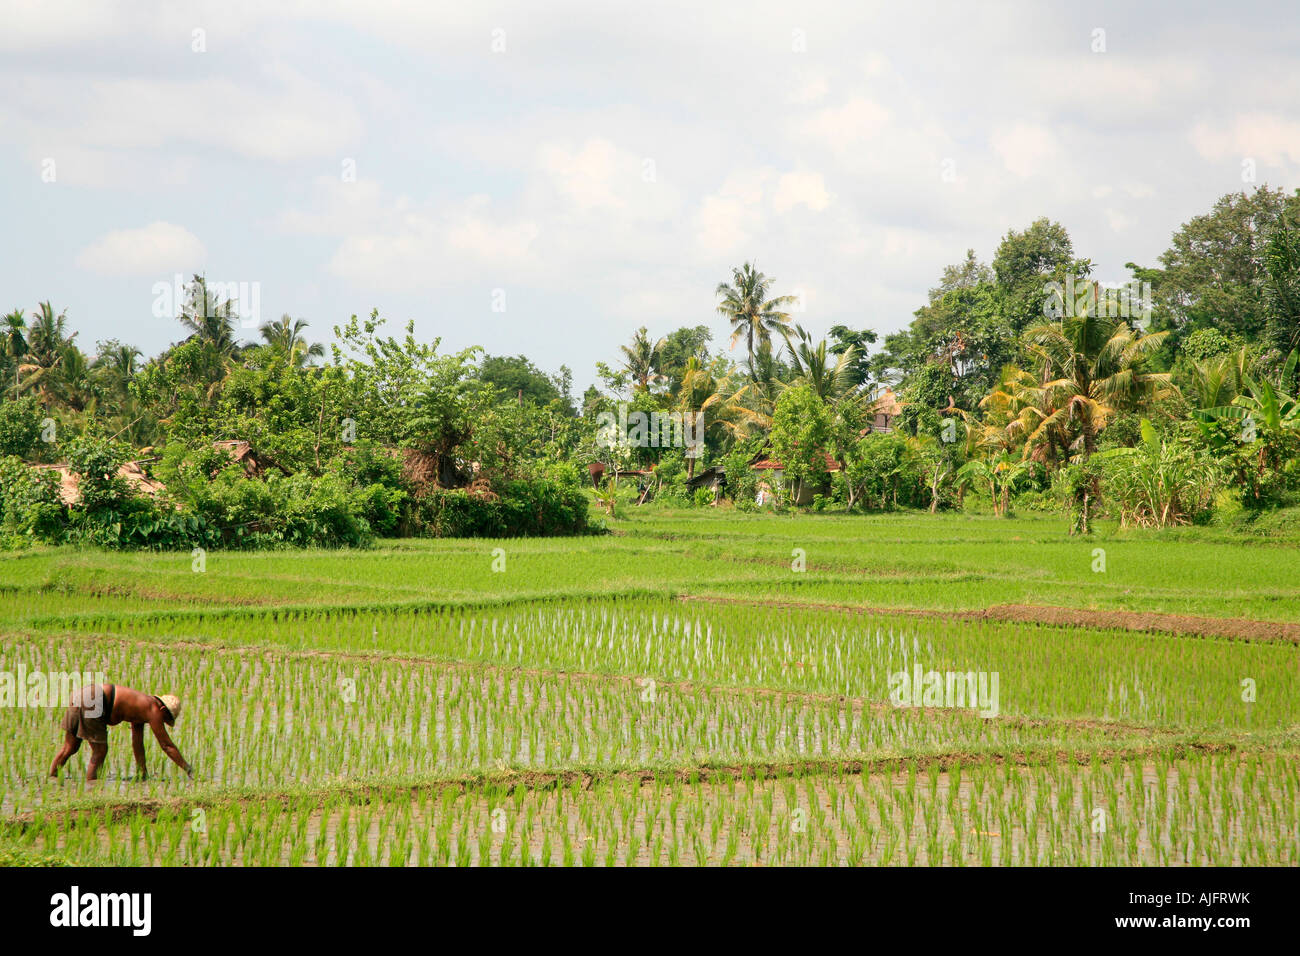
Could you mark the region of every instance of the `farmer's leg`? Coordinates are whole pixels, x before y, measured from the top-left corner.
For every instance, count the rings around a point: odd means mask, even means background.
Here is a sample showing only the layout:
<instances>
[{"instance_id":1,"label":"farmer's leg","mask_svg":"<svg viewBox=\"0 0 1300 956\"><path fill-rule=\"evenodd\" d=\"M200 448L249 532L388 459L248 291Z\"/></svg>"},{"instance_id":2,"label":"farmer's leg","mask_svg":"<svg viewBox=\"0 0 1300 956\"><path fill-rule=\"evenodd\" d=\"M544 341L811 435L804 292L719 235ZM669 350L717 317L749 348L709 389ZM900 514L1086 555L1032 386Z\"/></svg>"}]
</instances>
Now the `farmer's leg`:
<instances>
[{"instance_id":1,"label":"farmer's leg","mask_svg":"<svg viewBox=\"0 0 1300 956\"><path fill-rule=\"evenodd\" d=\"M108 751L108 745L107 741L100 742L90 741L91 753L91 757L87 772L86 780L91 781L96 779L97 772Z\"/></svg>"},{"instance_id":2,"label":"farmer's leg","mask_svg":"<svg viewBox=\"0 0 1300 956\"><path fill-rule=\"evenodd\" d=\"M81 739L71 732L65 732L65 741L56 755L50 771L50 777L57 777L59 770L69 758L79 750L81 743Z\"/></svg>"}]
</instances>

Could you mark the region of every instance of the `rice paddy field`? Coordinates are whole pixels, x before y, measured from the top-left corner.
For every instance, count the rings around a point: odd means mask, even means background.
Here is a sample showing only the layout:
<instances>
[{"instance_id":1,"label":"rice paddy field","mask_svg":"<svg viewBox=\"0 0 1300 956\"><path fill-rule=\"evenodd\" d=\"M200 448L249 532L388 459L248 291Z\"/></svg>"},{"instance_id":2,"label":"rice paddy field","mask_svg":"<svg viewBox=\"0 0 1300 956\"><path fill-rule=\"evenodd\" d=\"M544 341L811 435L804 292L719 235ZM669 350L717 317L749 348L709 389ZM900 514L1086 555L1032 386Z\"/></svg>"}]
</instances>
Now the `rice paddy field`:
<instances>
[{"instance_id":1,"label":"rice paddy field","mask_svg":"<svg viewBox=\"0 0 1300 956\"><path fill-rule=\"evenodd\" d=\"M612 534L577 539L392 542L368 551L212 553L197 573L189 555L50 550L0 556L0 674L103 672L111 682L184 699L172 736L197 773L189 780L145 734L150 777L136 780L128 729L116 726L100 781L85 782L86 746L54 781L46 775L61 738L58 707L0 707L0 860L140 865L1133 865L1297 865L1300 853L1300 540L1248 540L1207 529L1067 536L1060 518L899 515L852 517L648 511L612 521Z\"/></svg>"}]
</instances>

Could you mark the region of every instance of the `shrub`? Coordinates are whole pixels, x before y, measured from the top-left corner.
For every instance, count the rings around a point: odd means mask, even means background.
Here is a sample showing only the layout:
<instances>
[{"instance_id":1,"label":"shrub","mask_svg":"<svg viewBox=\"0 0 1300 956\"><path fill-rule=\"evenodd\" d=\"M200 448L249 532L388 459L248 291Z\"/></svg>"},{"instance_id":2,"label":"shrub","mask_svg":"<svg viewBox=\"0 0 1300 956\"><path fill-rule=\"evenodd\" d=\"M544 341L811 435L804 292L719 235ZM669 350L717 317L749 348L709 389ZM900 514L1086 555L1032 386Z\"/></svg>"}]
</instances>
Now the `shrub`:
<instances>
[{"instance_id":1,"label":"shrub","mask_svg":"<svg viewBox=\"0 0 1300 956\"><path fill-rule=\"evenodd\" d=\"M417 529L422 533L438 537L524 537L575 534L587 531L588 498L584 492L546 479L518 479L505 482L493 490L496 497L472 494L462 489L432 491L417 500Z\"/></svg>"},{"instance_id":2,"label":"shrub","mask_svg":"<svg viewBox=\"0 0 1300 956\"><path fill-rule=\"evenodd\" d=\"M1119 509L1121 526L1163 527L1204 521L1212 511L1215 495L1221 483L1220 470L1213 460L1185 446L1162 441L1148 421L1142 421L1143 442L1135 448L1119 448L1097 454L1105 462L1106 492Z\"/></svg>"},{"instance_id":3,"label":"shrub","mask_svg":"<svg viewBox=\"0 0 1300 956\"><path fill-rule=\"evenodd\" d=\"M13 456L20 458L27 457L41 439L41 424L42 414L41 407L33 395L20 399L0 402L0 457Z\"/></svg>"},{"instance_id":4,"label":"shrub","mask_svg":"<svg viewBox=\"0 0 1300 956\"><path fill-rule=\"evenodd\" d=\"M40 470L29 467L17 457L8 456L0 460L0 531L9 547L34 542L58 542L63 532L66 514L60 498L58 475L51 470Z\"/></svg>"},{"instance_id":5,"label":"shrub","mask_svg":"<svg viewBox=\"0 0 1300 956\"><path fill-rule=\"evenodd\" d=\"M758 477L749 467L749 462L754 453L747 449L737 449L724 458L723 462L726 478L726 495L743 510L749 510L744 505L755 505L758 489Z\"/></svg>"}]
</instances>

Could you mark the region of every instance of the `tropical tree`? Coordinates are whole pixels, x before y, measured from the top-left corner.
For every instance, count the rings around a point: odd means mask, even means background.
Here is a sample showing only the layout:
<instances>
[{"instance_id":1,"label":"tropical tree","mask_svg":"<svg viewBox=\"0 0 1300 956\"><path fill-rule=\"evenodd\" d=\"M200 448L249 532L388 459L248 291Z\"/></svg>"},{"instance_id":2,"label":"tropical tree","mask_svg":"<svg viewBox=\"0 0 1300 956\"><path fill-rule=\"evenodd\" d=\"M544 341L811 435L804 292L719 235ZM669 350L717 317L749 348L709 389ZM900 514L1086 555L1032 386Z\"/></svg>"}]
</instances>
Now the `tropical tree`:
<instances>
[{"instance_id":1,"label":"tropical tree","mask_svg":"<svg viewBox=\"0 0 1300 956\"><path fill-rule=\"evenodd\" d=\"M233 302L228 299L222 300L209 290L204 276L195 275L187 289L187 297L177 321L192 334L185 341L198 343L200 347L194 371L205 386L207 400L212 401L240 357L242 350L236 338L236 315Z\"/></svg>"},{"instance_id":2,"label":"tropical tree","mask_svg":"<svg viewBox=\"0 0 1300 956\"><path fill-rule=\"evenodd\" d=\"M1266 308L1266 336L1271 346L1284 354L1300 346L1300 210L1297 210L1294 223L1288 215L1280 215L1276 226L1265 248L1264 261L1267 278L1264 290L1264 301Z\"/></svg>"},{"instance_id":3,"label":"tropical tree","mask_svg":"<svg viewBox=\"0 0 1300 956\"><path fill-rule=\"evenodd\" d=\"M987 485L993 505L995 516L1007 516L1010 512L1010 502L1015 486L1030 470L1030 463L1021 458L1016 458L1004 451L989 459L973 459L957 470L956 475L959 482L980 481Z\"/></svg>"},{"instance_id":4,"label":"tropical tree","mask_svg":"<svg viewBox=\"0 0 1300 956\"><path fill-rule=\"evenodd\" d=\"M1290 390L1300 359L1300 352L1293 350L1274 380L1242 373L1242 388L1230 404L1198 410L1193 413L1202 437L1212 450L1220 454L1250 504L1263 504L1300 479L1300 399Z\"/></svg>"},{"instance_id":5,"label":"tropical tree","mask_svg":"<svg viewBox=\"0 0 1300 956\"><path fill-rule=\"evenodd\" d=\"M770 418L759 414L742 403L748 385L742 384L737 387L736 377L731 374L715 375L713 370L703 364L698 357L693 355L687 361L682 370L681 380L673 410L684 416L699 414L702 433L694 436L708 443L711 439L715 447L725 446L743 440L758 431L770 427ZM693 477L699 455L687 455L687 477Z\"/></svg>"},{"instance_id":6,"label":"tropical tree","mask_svg":"<svg viewBox=\"0 0 1300 956\"><path fill-rule=\"evenodd\" d=\"M787 353L795 375L794 382L808 385L820 399L833 405L855 390L854 373L857 352L853 346L846 347L837 357L828 351L828 343L823 339L814 346L810 336L800 325L796 325L791 333L786 334Z\"/></svg>"},{"instance_id":7,"label":"tropical tree","mask_svg":"<svg viewBox=\"0 0 1300 956\"><path fill-rule=\"evenodd\" d=\"M663 337L653 343L649 340L646 327L642 326L634 335L631 344L620 346L623 357L622 367L626 372L637 391L649 392L651 385L666 380L660 371L660 356L665 343Z\"/></svg>"},{"instance_id":8,"label":"tropical tree","mask_svg":"<svg viewBox=\"0 0 1300 956\"><path fill-rule=\"evenodd\" d=\"M929 492L929 513L937 513L944 487L953 479L964 460L963 455L964 443L958 440L955 431L951 439L943 439L930 435L907 436L906 441L912 458L921 473ZM955 414L952 418L954 427L964 430L968 426Z\"/></svg>"},{"instance_id":9,"label":"tropical tree","mask_svg":"<svg viewBox=\"0 0 1300 956\"><path fill-rule=\"evenodd\" d=\"M270 347L286 356L290 366L300 368L310 363L311 359L323 357L326 353L322 343L308 343L303 332L310 324L302 319L293 320L287 313L279 319L265 324L258 329L263 339Z\"/></svg>"},{"instance_id":10,"label":"tropical tree","mask_svg":"<svg viewBox=\"0 0 1300 956\"><path fill-rule=\"evenodd\" d=\"M773 416L770 437L772 455L784 465L787 486L794 502L798 502L806 486L817 484L828 472L826 461L828 449L832 440L833 418L831 410L809 385L803 384L789 387L777 401Z\"/></svg>"},{"instance_id":11,"label":"tropical tree","mask_svg":"<svg viewBox=\"0 0 1300 956\"><path fill-rule=\"evenodd\" d=\"M1257 378L1243 374L1244 392L1236 396L1232 405L1207 408L1198 412L1197 416L1201 421L1226 420L1251 423L1257 428L1261 426L1270 430L1300 430L1300 400L1286 391L1296 372L1300 351L1293 350L1288 356L1275 383L1263 377Z\"/></svg>"},{"instance_id":12,"label":"tropical tree","mask_svg":"<svg viewBox=\"0 0 1300 956\"><path fill-rule=\"evenodd\" d=\"M25 362L18 362L16 373L15 391L39 394L43 402L48 403L56 400L60 386L57 380L77 333L67 333L65 312L55 313L49 301L39 304L26 331ZM19 331L14 324L7 322L7 339Z\"/></svg>"},{"instance_id":13,"label":"tropical tree","mask_svg":"<svg viewBox=\"0 0 1300 956\"><path fill-rule=\"evenodd\" d=\"M790 317L786 309L797 302L797 297L789 295L769 297L769 290L773 280L757 270L751 262L745 262L742 267L733 270L732 281L719 283L715 291L720 300L718 311L732 326L730 348L743 339L752 366L758 346L763 343L771 343L773 333L785 335L790 332Z\"/></svg>"},{"instance_id":14,"label":"tropical tree","mask_svg":"<svg viewBox=\"0 0 1300 956\"><path fill-rule=\"evenodd\" d=\"M1059 321L1040 324L1027 329L1024 336L1025 349L1037 360L1041 388L1052 409L1038 424L1027 440L1037 443L1050 429L1059 428L1069 437L1071 450L1078 449L1086 459L1096 450L1098 435L1118 410L1137 410L1149 403L1177 392L1168 373L1147 372L1145 360L1160 348L1168 332L1141 333L1130 326L1127 319L1095 314L1081 308L1078 315L1064 315Z\"/></svg>"},{"instance_id":15,"label":"tropical tree","mask_svg":"<svg viewBox=\"0 0 1300 956\"><path fill-rule=\"evenodd\" d=\"M1191 396L1197 409L1204 410L1230 405L1245 386L1248 375L1248 350L1244 348L1237 353L1216 355L1191 362Z\"/></svg>"},{"instance_id":16,"label":"tropical tree","mask_svg":"<svg viewBox=\"0 0 1300 956\"><path fill-rule=\"evenodd\" d=\"M27 352L28 346L26 337L28 330L26 324L26 317L21 309L17 309L3 317L0 327L0 355L3 355L6 367L12 365L14 376L14 386L16 390L18 383L19 368Z\"/></svg>"}]
</instances>

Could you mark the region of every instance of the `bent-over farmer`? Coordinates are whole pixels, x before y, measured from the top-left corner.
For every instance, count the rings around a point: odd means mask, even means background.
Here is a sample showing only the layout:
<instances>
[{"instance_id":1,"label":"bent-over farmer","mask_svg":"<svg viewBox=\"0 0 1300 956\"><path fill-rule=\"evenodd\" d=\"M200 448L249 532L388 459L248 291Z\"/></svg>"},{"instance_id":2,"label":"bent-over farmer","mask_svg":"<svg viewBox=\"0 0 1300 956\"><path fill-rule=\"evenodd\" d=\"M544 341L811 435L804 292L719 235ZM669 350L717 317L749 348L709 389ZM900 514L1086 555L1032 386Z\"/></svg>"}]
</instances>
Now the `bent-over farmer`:
<instances>
[{"instance_id":1,"label":"bent-over farmer","mask_svg":"<svg viewBox=\"0 0 1300 956\"><path fill-rule=\"evenodd\" d=\"M57 777L59 769L80 747L83 740L90 742L91 754L86 780L94 780L108 750L108 728L123 722L131 723L133 752L141 781L147 777L144 744L144 726L148 724L165 754L192 777L193 771L167 733L166 726L173 725L180 712L181 703L178 697L169 694L158 696L145 694L127 687L105 683L87 685L75 691L60 723L66 738L51 767L50 776Z\"/></svg>"}]
</instances>

